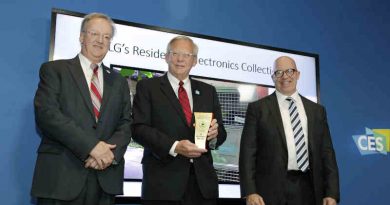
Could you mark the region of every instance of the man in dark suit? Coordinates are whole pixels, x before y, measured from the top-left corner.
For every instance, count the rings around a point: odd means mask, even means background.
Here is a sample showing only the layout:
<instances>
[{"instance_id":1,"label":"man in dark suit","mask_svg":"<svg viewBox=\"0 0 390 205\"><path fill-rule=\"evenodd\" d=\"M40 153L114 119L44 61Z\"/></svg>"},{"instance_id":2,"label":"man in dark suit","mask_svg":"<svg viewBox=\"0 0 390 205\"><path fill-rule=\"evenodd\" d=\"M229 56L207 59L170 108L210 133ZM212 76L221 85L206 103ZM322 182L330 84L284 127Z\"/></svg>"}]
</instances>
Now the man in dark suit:
<instances>
[{"instance_id":1,"label":"man in dark suit","mask_svg":"<svg viewBox=\"0 0 390 205\"><path fill-rule=\"evenodd\" d=\"M108 16L97 13L86 15L82 23L80 35L81 52L75 58L44 63L40 70L40 82L34 99L36 123L41 135L41 143L39 147L31 193L37 200L38 204L63 205L77 205L81 204L102 205L109 205L114 204L114 196L122 193L123 183L124 161L123 157L131 137L131 105L128 85L125 79L102 64L103 59L107 53L114 33L114 23Z\"/></svg>"},{"instance_id":2,"label":"man in dark suit","mask_svg":"<svg viewBox=\"0 0 390 205\"><path fill-rule=\"evenodd\" d=\"M248 105L245 124L241 140L239 165L241 188L241 194L246 200L247 205L335 205L339 198L339 181L338 170L324 107L309 100L298 94L296 87L300 74L293 59L289 57L283 56L276 59L272 78L275 84L276 91L269 96Z\"/></svg>"},{"instance_id":3,"label":"man in dark suit","mask_svg":"<svg viewBox=\"0 0 390 205\"><path fill-rule=\"evenodd\" d=\"M134 99L133 116L133 138L144 147L144 155L142 160L143 168L142 198L145 205L188 205L192 204L203 205L215 204L218 196L218 182L216 173L213 166L213 161L209 148L221 145L226 140L226 132L222 124L221 110L215 88L212 86L190 78L189 74L192 67L196 65L198 48L189 37L179 36L170 41L167 48L166 61L168 65L168 72L163 76L157 78L147 79L138 82ZM209 128L206 149L202 149L194 144L194 112L212 112L214 117Z\"/></svg>"}]
</instances>

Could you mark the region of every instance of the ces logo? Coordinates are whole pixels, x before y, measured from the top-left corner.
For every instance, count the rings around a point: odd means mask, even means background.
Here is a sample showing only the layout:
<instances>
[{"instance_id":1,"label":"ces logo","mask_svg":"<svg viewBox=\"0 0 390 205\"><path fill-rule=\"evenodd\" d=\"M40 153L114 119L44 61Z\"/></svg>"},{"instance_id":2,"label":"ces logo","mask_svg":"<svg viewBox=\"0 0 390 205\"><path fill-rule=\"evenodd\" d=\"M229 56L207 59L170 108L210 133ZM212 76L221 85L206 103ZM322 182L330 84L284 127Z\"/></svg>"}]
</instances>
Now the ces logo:
<instances>
[{"instance_id":1,"label":"ces logo","mask_svg":"<svg viewBox=\"0 0 390 205\"><path fill-rule=\"evenodd\" d=\"M355 143L361 154L362 155L377 154L381 154L386 155L388 154L386 153L390 151L390 129L372 129L366 128L366 134L364 135L354 135L352 136Z\"/></svg>"}]
</instances>

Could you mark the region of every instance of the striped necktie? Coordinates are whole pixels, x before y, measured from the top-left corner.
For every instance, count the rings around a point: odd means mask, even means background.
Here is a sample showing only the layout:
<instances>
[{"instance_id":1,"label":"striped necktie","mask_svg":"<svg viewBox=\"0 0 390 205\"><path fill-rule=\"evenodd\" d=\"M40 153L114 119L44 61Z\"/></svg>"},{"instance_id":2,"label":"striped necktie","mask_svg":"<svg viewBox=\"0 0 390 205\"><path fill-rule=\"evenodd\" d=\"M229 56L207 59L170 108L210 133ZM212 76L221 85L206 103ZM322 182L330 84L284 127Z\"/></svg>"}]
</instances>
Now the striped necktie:
<instances>
[{"instance_id":1,"label":"striped necktie","mask_svg":"<svg viewBox=\"0 0 390 205\"><path fill-rule=\"evenodd\" d=\"M188 96L186 91L184 87L183 86L183 81L180 81L179 84L178 94L180 105L181 103L182 109L183 110L187 123L187 125L190 126L191 124L192 117L192 113L190 105Z\"/></svg>"},{"instance_id":2,"label":"striped necktie","mask_svg":"<svg viewBox=\"0 0 390 205\"><path fill-rule=\"evenodd\" d=\"M93 73L90 86L90 92L93 106L93 110L95 115L96 121L98 120L100 114L100 110L102 98L102 92L100 89L99 78L98 74L98 70L99 66L95 64L91 64L90 68L93 70Z\"/></svg>"},{"instance_id":3,"label":"striped necktie","mask_svg":"<svg viewBox=\"0 0 390 205\"><path fill-rule=\"evenodd\" d=\"M297 161L298 168L302 171L305 172L308 168L309 167L308 154L304 137L304 133L303 130L299 116L298 110L295 101L291 97L287 97L286 100L290 103L289 107L289 111L293 133L295 145Z\"/></svg>"}]
</instances>

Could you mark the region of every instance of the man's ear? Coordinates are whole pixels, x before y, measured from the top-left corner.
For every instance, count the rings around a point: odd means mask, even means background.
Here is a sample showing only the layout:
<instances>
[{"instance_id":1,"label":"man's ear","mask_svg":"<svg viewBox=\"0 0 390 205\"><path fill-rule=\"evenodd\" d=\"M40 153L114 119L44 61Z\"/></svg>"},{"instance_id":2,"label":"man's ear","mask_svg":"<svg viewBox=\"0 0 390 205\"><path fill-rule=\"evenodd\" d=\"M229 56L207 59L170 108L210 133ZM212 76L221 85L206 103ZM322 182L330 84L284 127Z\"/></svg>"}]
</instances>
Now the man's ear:
<instances>
[{"instance_id":1,"label":"man's ear","mask_svg":"<svg viewBox=\"0 0 390 205\"><path fill-rule=\"evenodd\" d=\"M84 36L81 32L79 38L80 45L81 44L83 44L84 40Z\"/></svg>"},{"instance_id":2,"label":"man's ear","mask_svg":"<svg viewBox=\"0 0 390 205\"><path fill-rule=\"evenodd\" d=\"M299 80L300 76L300 72L298 70L297 72L297 80Z\"/></svg>"},{"instance_id":3,"label":"man's ear","mask_svg":"<svg viewBox=\"0 0 390 205\"><path fill-rule=\"evenodd\" d=\"M194 67L197 63L197 58L194 58L193 64L192 67Z\"/></svg>"},{"instance_id":4,"label":"man's ear","mask_svg":"<svg viewBox=\"0 0 390 205\"><path fill-rule=\"evenodd\" d=\"M276 82L276 79L275 75L271 75L271 77L274 83Z\"/></svg>"},{"instance_id":5,"label":"man's ear","mask_svg":"<svg viewBox=\"0 0 390 205\"><path fill-rule=\"evenodd\" d=\"M169 56L168 52L165 56L165 59L166 63L170 64L169 63L169 59L170 61Z\"/></svg>"}]
</instances>

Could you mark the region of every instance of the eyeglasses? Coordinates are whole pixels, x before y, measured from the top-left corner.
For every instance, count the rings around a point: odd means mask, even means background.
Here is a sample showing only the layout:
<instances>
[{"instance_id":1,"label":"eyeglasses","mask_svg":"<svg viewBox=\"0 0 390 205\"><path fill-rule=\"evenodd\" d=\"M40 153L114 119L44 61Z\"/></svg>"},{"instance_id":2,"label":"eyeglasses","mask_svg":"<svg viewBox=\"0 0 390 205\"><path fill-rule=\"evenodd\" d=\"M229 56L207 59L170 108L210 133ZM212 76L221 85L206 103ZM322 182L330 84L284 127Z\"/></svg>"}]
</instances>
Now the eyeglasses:
<instances>
[{"instance_id":1,"label":"eyeglasses","mask_svg":"<svg viewBox=\"0 0 390 205\"><path fill-rule=\"evenodd\" d=\"M283 77L284 73L285 74L290 77L292 77L295 73L296 71L297 73L297 70L292 68L290 68L284 71L280 70L276 70L273 74L275 77L279 78Z\"/></svg>"},{"instance_id":2,"label":"eyeglasses","mask_svg":"<svg viewBox=\"0 0 390 205\"><path fill-rule=\"evenodd\" d=\"M173 51L169 51L169 53L172 57L176 58L180 56L181 56L185 59L189 59L196 56L195 54L187 53L182 53Z\"/></svg>"},{"instance_id":3,"label":"eyeglasses","mask_svg":"<svg viewBox=\"0 0 390 205\"><path fill-rule=\"evenodd\" d=\"M95 31L94 31L84 30L86 31L82 31L90 35L91 37L92 38L96 40L97 39L101 39L101 37L103 37L103 41L106 42L111 42L112 38L113 37L109 34L102 34Z\"/></svg>"}]
</instances>

